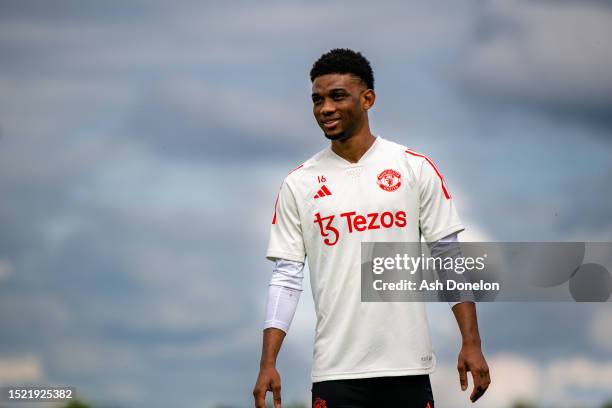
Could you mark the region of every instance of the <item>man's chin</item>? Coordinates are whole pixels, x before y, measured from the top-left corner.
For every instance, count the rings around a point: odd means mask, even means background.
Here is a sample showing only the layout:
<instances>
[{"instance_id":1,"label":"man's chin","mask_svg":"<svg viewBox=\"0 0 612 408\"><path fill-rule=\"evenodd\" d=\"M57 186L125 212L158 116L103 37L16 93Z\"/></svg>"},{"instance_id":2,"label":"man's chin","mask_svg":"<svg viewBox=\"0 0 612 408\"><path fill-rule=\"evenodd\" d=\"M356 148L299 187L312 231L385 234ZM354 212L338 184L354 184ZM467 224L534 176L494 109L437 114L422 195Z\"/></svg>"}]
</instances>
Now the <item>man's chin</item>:
<instances>
[{"instance_id":1,"label":"man's chin","mask_svg":"<svg viewBox=\"0 0 612 408\"><path fill-rule=\"evenodd\" d=\"M324 136L329 140L334 141L340 141L344 140L348 138L348 134L346 132L342 131L343 132L340 132L332 134L331 135L324 132Z\"/></svg>"}]
</instances>

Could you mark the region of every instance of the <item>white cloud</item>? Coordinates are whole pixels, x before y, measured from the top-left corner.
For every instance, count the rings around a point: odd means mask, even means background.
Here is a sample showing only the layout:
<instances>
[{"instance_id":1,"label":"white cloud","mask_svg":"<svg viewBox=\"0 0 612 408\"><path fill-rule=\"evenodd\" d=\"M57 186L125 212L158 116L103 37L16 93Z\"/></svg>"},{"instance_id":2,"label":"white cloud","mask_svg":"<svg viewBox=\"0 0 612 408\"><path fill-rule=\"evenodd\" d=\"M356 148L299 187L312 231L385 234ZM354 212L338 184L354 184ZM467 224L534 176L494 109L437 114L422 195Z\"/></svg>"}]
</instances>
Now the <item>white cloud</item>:
<instances>
[{"instance_id":1,"label":"white cloud","mask_svg":"<svg viewBox=\"0 0 612 408\"><path fill-rule=\"evenodd\" d=\"M584 390L603 389L608 389L612 383L612 362L598 362L590 360L585 357L575 357L573 358L559 360L551 364L547 370L548 377L555 388L562 390L572 387L576 387Z\"/></svg>"},{"instance_id":2,"label":"white cloud","mask_svg":"<svg viewBox=\"0 0 612 408\"><path fill-rule=\"evenodd\" d=\"M519 354L502 353L486 357L491 376L491 386L477 404L484 408L505 408L518 401L531 402L544 406L569 407L577 404L598 404L604 402L606 397L610 397L610 384L612 384L612 362L598 362L579 357L558 359L546 365L538 364ZM472 389L471 374L468 373L469 387L464 394L460 390L457 370L453 367L439 366L431 378L437 406L441 408L458 408L471 406L469 395ZM576 389L590 392L591 397L588 401L576 395Z\"/></svg>"},{"instance_id":3,"label":"white cloud","mask_svg":"<svg viewBox=\"0 0 612 408\"><path fill-rule=\"evenodd\" d=\"M474 220L466 217L461 217L466 229L459 234L459 238L460 242L493 242L493 238Z\"/></svg>"},{"instance_id":4,"label":"white cloud","mask_svg":"<svg viewBox=\"0 0 612 408\"><path fill-rule=\"evenodd\" d=\"M435 372L430 376L436 407L441 408L459 408L469 406L469 389L464 392L461 391L457 370L453 367L438 365Z\"/></svg>"},{"instance_id":5,"label":"white cloud","mask_svg":"<svg viewBox=\"0 0 612 408\"><path fill-rule=\"evenodd\" d=\"M478 405L484 408L503 408L518 400L528 401L534 399L538 393L540 379L538 366L519 355L501 354L492 356L487 360L491 373L491 385L483 397L479 400ZM460 390L458 371L453 367L442 366L438 368L431 378L437 407L444 408L455 408L471 406L469 398L473 385L471 374L468 372L468 389L464 392Z\"/></svg>"},{"instance_id":6,"label":"white cloud","mask_svg":"<svg viewBox=\"0 0 612 408\"><path fill-rule=\"evenodd\" d=\"M460 331L453 313L448 303L445 302L427 303L427 313L434 350L437 355L441 353L445 354L452 351L457 350L461 343Z\"/></svg>"},{"instance_id":7,"label":"white cloud","mask_svg":"<svg viewBox=\"0 0 612 408\"><path fill-rule=\"evenodd\" d=\"M30 382L40 380L43 376L43 369L42 364L39 358L33 355L25 355L27 356L15 357L0 357L0 384L4 383L4 384L8 385L15 382Z\"/></svg>"},{"instance_id":8,"label":"white cloud","mask_svg":"<svg viewBox=\"0 0 612 408\"><path fill-rule=\"evenodd\" d=\"M470 190L457 185L451 190L453 200L457 209L460 218L465 228L458 236L460 242L492 242L495 240L478 221L479 210L480 210L479 198L465 193L465 192ZM462 180L456 180L460 183Z\"/></svg>"},{"instance_id":9,"label":"white cloud","mask_svg":"<svg viewBox=\"0 0 612 408\"><path fill-rule=\"evenodd\" d=\"M546 392L556 397L555 401L560 404L574 405L598 402L598 399L612 397L612 392L610 386L612 383L612 362L599 362L587 359L586 357L571 357L573 358L560 359L550 364L542 373L542 377L546 379L547 385ZM591 401L585 401L584 394L590 395ZM578 398L577 392L582 392Z\"/></svg>"},{"instance_id":10,"label":"white cloud","mask_svg":"<svg viewBox=\"0 0 612 408\"><path fill-rule=\"evenodd\" d=\"M538 366L526 358L522 356L507 354L494 355L488 363L491 371L491 375L492 385L488 391L486 397L483 401L490 407L499 407L514 401L520 400L525 401L531 401L535 400L539 392L541 378L539 374Z\"/></svg>"}]
</instances>

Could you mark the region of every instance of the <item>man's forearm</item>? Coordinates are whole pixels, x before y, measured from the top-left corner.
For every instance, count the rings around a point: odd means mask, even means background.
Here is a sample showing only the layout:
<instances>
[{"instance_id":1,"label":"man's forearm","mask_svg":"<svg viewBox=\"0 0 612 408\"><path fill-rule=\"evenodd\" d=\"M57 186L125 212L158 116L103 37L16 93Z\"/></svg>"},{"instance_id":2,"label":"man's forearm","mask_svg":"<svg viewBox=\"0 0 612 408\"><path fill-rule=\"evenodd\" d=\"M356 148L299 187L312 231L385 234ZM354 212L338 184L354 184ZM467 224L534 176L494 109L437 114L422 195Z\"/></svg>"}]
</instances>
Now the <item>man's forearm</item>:
<instances>
[{"instance_id":1,"label":"man's forearm","mask_svg":"<svg viewBox=\"0 0 612 408\"><path fill-rule=\"evenodd\" d=\"M452 309L458 324L461 334L463 344L475 345L480 346L481 342L478 327L475 303L471 302L463 302L455 305Z\"/></svg>"},{"instance_id":2,"label":"man's forearm","mask_svg":"<svg viewBox=\"0 0 612 408\"><path fill-rule=\"evenodd\" d=\"M260 366L275 366L277 358L279 352L286 333L282 330L275 328L266 328L263 332L263 337L262 352L261 357Z\"/></svg>"},{"instance_id":3,"label":"man's forearm","mask_svg":"<svg viewBox=\"0 0 612 408\"><path fill-rule=\"evenodd\" d=\"M476 312L475 303L471 302L463 302L455 305L452 309L460 329L462 337L462 346L459 354L457 367L460 379L461 389L466 390L468 385L467 372L471 372L473 380L474 387L469 399L474 402L480 398L486 391L491 381L488 366L482 352L481 343L478 327Z\"/></svg>"},{"instance_id":4,"label":"man's forearm","mask_svg":"<svg viewBox=\"0 0 612 408\"><path fill-rule=\"evenodd\" d=\"M268 391L272 391L274 400L274 407L281 408L281 379L279 374L275 367L278 354L285 336L285 332L277 328L266 328L263 332L263 340L262 351L259 374L253 392L256 408L266 408L265 398Z\"/></svg>"}]
</instances>

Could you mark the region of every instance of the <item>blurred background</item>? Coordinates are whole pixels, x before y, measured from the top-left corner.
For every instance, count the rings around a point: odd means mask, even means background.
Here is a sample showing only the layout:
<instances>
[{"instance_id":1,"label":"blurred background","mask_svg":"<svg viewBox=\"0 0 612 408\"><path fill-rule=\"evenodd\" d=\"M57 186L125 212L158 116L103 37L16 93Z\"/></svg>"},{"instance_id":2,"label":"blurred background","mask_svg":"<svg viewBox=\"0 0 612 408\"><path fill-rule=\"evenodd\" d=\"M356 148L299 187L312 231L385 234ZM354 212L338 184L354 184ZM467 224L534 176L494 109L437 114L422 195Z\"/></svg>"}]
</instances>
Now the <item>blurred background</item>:
<instances>
[{"instance_id":1,"label":"blurred background","mask_svg":"<svg viewBox=\"0 0 612 408\"><path fill-rule=\"evenodd\" d=\"M75 386L83 403L96 407L250 408L258 369L265 301L272 265L264 259L274 202L281 182L289 171L328 144L312 117L308 73L314 60L333 47L349 47L362 52L373 64L378 99L370 115L373 132L431 156L442 171L467 229L460 239L487 241L612 241L612 2L605 0L448 0L367 2L195 1L1 1L0 6L0 385L51 384ZM612 311L610 303L598 304L479 304L479 324L494 384L476 406L494 408L518 407L601 407L612 399ZM314 312L308 283L279 358L285 403L309 404ZM437 408L472 407L460 389L455 365L461 338L448 304L430 304L428 313L439 367L432 377Z\"/></svg>"}]
</instances>

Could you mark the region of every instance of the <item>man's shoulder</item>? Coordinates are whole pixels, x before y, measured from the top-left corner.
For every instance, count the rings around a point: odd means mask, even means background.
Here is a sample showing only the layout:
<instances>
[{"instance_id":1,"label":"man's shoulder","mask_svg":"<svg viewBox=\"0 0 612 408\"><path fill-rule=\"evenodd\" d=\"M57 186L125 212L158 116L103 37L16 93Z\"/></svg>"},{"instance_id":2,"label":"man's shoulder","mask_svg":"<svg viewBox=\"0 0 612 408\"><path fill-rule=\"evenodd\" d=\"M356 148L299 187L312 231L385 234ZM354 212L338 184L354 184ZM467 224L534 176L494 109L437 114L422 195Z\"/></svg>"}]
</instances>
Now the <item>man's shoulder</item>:
<instances>
[{"instance_id":1,"label":"man's shoulder","mask_svg":"<svg viewBox=\"0 0 612 408\"><path fill-rule=\"evenodd\" d=\"M397 157L415 170L425 161L427 160L427 156L403 144L395 142L391 140L386 139L382 139L383 144L385 147L385 154L397 156Z\"/></svg>"},{"instance_id":2,"label":"man's shoulder","mask_svg":"<svg viewBox=\"0 0 612 408\"><path fill-rule=\"evenodd\" d=\"M284 183L294 186L300 184L306 178L325 167L325 160L328 154L327 149L322 149L302 163L291 170L286 176L284 180Z\"/></svg>"},{"instance_id":3,"label":"man's shoulder","mask_svg":"<svg viewBox=\"0 0 612 408\"><path fill-rule=\"evenodd\" d=\"M442 179L442 175L436 163L429 155L419 150L414 149L402 144L387 140L383 140L387 150L386 154L391 154L400 155L402 161L405 165L409 174L413 174L416 179L435 177Z\"/></svg>"},{"instance_id":4,"label":"man's shoulder","mask_svg":"<svg viewBox=\"0 0 612 408\"><path fill-rule=\"evenodd\" d=\"M422 152L394 142L388 142L389 147L395 151L400 151L404 159L408 166L408 171L413 174L417 180L434 180L439 178L444 184L444 180L441 172L435 162L426 154ZM442 185L445 195L450 197L443 183Z\"/></svg>"},{"instance_id":5,"label":"man's shoulder","mask_svg":"<svg viewBox=\"0 0 612 408\"><path fill-rule=\"evenodd\" d=\"M290 171L286 178L287 181L298 181L302 178L307 174L313 171L318 170L325 165L325 160L327 156L327 149L323 149L315 154L299 165Z\"/></svg>"}]
</instances>

